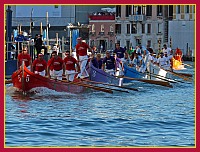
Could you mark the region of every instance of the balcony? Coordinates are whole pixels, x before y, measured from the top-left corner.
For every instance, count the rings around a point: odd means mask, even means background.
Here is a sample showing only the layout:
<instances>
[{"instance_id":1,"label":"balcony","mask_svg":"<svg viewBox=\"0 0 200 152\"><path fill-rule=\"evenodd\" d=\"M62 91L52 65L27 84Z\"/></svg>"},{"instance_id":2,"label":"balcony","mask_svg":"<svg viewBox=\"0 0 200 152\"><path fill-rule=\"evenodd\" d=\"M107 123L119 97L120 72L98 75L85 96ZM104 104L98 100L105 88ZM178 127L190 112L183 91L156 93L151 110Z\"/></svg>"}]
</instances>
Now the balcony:
<instances>
[{"instance_id":1,"label":"balcony","mask_svg":"<svg viewBox=\"0 0 200 152\"><path fill-rule=\"evenodd\" d=\"M114 36L114 32L108 32L108 35L113 36Z\"/></svg>"},{"instance_id":2,"label":"balcony","mask_svg":"<svg viewBox=\"0 0 200 152\"><path fill-rule=\"evenodd\" d=\"M146 20L146 16L144 15L130 15L129 18L130 21L139 22L145 21Z\"/></svg>"},{"instance_id":3,"label":"balcony","mask_svg":"<svg viewBox=\"0 0 200 152\"><path fill-rule=\"evenodd\" d=\"M104 32L99 32L99 35L102 36L104 35Z\"/></svg>"},{"instance_id":4,"label":"balcony","mask_svg":"<svg viewBox=\"0 0 200 152\"><path fill-rule=\"evenodd\" d=\"M90 30L89 35L94 36L96 36L96 32L91 32Z\"/></svg>"}]
</instances>

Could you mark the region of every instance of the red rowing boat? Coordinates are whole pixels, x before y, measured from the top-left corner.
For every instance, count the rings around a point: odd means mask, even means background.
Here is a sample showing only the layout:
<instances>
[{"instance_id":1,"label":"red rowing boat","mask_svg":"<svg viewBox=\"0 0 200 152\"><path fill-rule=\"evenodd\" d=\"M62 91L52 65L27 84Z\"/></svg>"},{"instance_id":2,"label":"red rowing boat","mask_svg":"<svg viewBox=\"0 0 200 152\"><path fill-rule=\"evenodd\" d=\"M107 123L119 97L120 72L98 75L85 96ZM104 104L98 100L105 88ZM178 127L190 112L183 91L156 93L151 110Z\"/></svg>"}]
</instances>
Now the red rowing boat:
<instances>
[{"instance_id":1,"label":"red rowing boat","mask_svg":"<svg viewBox=\"0 0 200 152\"><path fill-rule=\"evenodd\" d=\"M34 74L33 72L29 71L27 67L23 64L22 65L19 70L18 70L12 74L12 78L13 86L19 89L21 90L19 91L27 92L34 88L41 87L45 87L59 92L63 92L78 93L83 92L85 89L85 87L65 82L62 82L59 80L50 79L46 77L44 77L38 74ZM74 82L78 82L82 80L79 79L75 79Z\"/></svg>"}]
</instances>

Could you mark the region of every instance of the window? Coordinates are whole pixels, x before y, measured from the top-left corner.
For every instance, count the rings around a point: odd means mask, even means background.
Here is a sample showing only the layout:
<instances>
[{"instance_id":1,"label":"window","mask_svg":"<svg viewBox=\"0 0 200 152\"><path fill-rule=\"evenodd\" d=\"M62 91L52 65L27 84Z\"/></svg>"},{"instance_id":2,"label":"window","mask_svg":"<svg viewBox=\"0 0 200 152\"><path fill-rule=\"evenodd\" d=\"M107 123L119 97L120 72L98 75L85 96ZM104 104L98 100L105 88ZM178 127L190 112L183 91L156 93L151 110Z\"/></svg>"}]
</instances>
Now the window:
<instances>
[{"instance_id":1,"label":"window","mask_svg":"<svg viewBox=\"0 0 200 152\"><path fill-rule=\"evenodd\" d=\"M180 5L178 5L176 10L178 11L175 13L180 14Z\"/></svg>"},{"instance_id":2,"label":"window","mask_svg":"<svg viewBox=\"0 0 200 152\"><path fill-rule=\"evenodd\" d=\"M135 13L134 6L135 5L132 5L132 12L133 16L135 14L134 11Z\"/></svg>"},{"instance_id":3,"label":"window","mask_svg":"<svg viewBox=\"0 0 200 152\"><path fill-rule=\"evenodd\" d=\"M128 16L131 15L131 7L133 6L129 5L126 5L126 17L130 17Z\"/></svg>"},{"instance_id":4,"label":"window","mask_svg":"<svg viewBox=\"0 0 200 152\"><path fill-rule=\"evenodd\" d=\"M110 32L113 32L113 25L110 25Z\"/></svg>"},{"instance_id":5,"label":"window","mask_svg":"<svg viewBox=\"0 0 200 152\"><path fill-rule=\"evenodd\" d=\"M157 16L162 16L162 12L163 6L162 5L158 5L157 8Z\"/></svg>"},{"instance_id":6,"label":"window","mask_svg":"<svg viewBox=\"0 0 200 152\"><path fill-rule=\"evenodd\" d=\"M54 5L54 8L58 8L59 6L58 5Z\"/></svg>"},{"instance_id":7,"label":"window","mask_svg":"<svg viewBox=\"0 0 200 152\"><path fill-rule=\"evenodd\" d=\"M137 11L137 15L141 15L142 14L142 10L141 6L138 6Z\"/></svg>"},{"instance_id":8,"label":"window","mask_svg":"<svg viewBox=\"0 0 200 152\"><path fill-rule=\"evenodd\" d=\"M152 16L152 5L147 5L146 10L146 16Z\"/></svg>"},{"instance_id":9,"label":"window","mask_svg":"<svg viewBox=\"0 0 200 152\"><path fill-rule=\"evenodd\" d=\"M132 24L131 27L131 34L137 34L137 25L136 24Z\"/></svg>"},{"instance_id":10,"label":"window","mask_svg":"<svg viewBox=\"0 0 200 152\"><path fill-rule=\"evenodd\" d=\"M92 24L92 32L95 32L95 26L96 25Z\"/></svg>"},{"instance_id":11,"label":"window","mask_svg":"<svg viewBox=\"0 0 200 152\"><path fill-rule=\"evenodd\" d=\"M116 7L116 17L121 17L121 7L122 6L118 5Z\"/></svg>"},{"instance_id":12,"label":"window","mask_svg":"<svg viewBox=\"0 0 200 152\"><path fill-rule=\"evenodd\" d=\"M101 24L101 32L104 32L104 24Z\"/></svg>"},{"instance_id":13,"label":"window","mask_svg":"<svg viewBox=\"0 0 200 152\"><path fill-rule=\"evenodd\" d=\"M130 34L130 24L127 24L127 34Z\"/></svg>"},{"instance_id":14,"label":"window","mask_svg":"<svg viewBox=\"0 0 200 152\"><path fill-rule=\"evenodd\" d=\"M117 34L121 34L121 24L116 24L115 27L115 33Z\"/></svg>"},{"instance_id":15,"label":"window","mask_svg":"<svg viewBox=\"0 0 200 152\"><path fill-rule=\"evenodd\" d=\"M189 13L189 5L186 5L185 8L185 13Z\"/></svg>"},{"instance_id":16,"label":"window","mask_svg":"<svg viewBox=\"0 0 200 152\"><path fill-rule=\"evenodd\" d=\"M168 10L169 14L168 13L169 17L173 17L173 5L169 5L169 12Z\"/></svg>"},{"instance_id":17,"label":"window","mask_svg":"<svg viewBox=\"0 0 200 152\"><path fill-rule=\"evenodd\" d=\"M142 9L141 6L134 6L134 12L133 10L135 16L136 15L141 15L142 11L141 13Z\"/></svg>"},{"instance_id":18,"label":"window","mask_svg":"<svg viewBox=\"0 0 200 152\"><path fill-rule=\"evenodd\" d=\"M129 49L130 47L130 41L126 41L126 48Z\"/></svg>"},{"instance_id":19,"label":"window","mask_svg":"<svg viewBox=\"0 0 200 152\"><path fill-rule=\"evenodd\" d=\"M162 24L160 23L158 23L158 33L163 33L161 32L162 30Z\"/></svg>"},{"instance_id":20,"label":"window","mask_svg":"<svg viewBox=\"0 0 200 152\"><path fill-rule=\"evenodd\" d=\"M142 34L146 33L145 32L145 24L142 24Z\"/></svg>"},{"instance_id":21,"label":"window","mask_svg":"<svg viewBox=\"0 0 200 152\"><path fill-rule=\"evenodd\" d=\"M146 6L144 5L142 5L142 15L145 15L146 13Z\"/></svg>"},{"instance_id":22,"label":"window","mask_svg":"<svg viewBox=\"0 0 200 152\"><path fill-rule=\"evenodd\" d=\"M151 40L148 40L147 43L148 46L151 47Z\"/></svg>"},{"instance_id":23,"label":"window","mask_svg":"<svg viewBox=\"0 0 200 152\"><path fill-rule=\"evenodd\" d=\"M113 49L113 42L114 41L110 40L110 49Z\"/></svg>"},{"instance_id":24,"label":"window","mask_svg":"<svg viewBox=\"0 0 200 152\"><path fill-rule=\"evenodd\" d=\"M150 34L151 32L151 24L147 24L148 28L147 29L147 33Z\"/></svg>"},{"instance_id":25,"label":"window","mask_svg":"<svg viewBox=\"0 0 200 152\"><path fill-rule=\"evenodd\" d=\"M94 44L94 40L91 40L91 46L96 46Z\"/></svg>"}]
</instances>

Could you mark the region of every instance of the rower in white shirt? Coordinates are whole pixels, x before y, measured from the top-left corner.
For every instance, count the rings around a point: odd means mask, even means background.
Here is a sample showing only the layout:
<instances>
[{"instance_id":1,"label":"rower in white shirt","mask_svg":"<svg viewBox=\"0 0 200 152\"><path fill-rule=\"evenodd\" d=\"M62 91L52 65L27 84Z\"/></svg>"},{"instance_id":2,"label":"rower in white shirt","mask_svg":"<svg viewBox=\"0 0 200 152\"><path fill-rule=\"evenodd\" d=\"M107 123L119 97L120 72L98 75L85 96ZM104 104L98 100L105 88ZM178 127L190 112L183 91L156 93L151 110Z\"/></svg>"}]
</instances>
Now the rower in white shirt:
<instances>
[{"instance_id":1,"label":"rower in white shirt","mask_svg":"<svg viewBox=\"0 0 200 152\"><path fill-rule=\"evenodd\" d=\"M162 68L166 68L165 67L167 64L167 59L168 58L164 57L164 55L161 51L160 56L157 60L157 65Z\"/></svg>"},{"instance_id":2,"label":"rower in white shirt","mask_svg":"<svg viewBox=\"0 0 200 152\"><path fill-rule=\"evenodd\" d=\"M167 53L168 57L170 54L171 48L167 47L166 43L165 45L164 43L162 51L163 53Z\"/></svg>"}]
</instances>

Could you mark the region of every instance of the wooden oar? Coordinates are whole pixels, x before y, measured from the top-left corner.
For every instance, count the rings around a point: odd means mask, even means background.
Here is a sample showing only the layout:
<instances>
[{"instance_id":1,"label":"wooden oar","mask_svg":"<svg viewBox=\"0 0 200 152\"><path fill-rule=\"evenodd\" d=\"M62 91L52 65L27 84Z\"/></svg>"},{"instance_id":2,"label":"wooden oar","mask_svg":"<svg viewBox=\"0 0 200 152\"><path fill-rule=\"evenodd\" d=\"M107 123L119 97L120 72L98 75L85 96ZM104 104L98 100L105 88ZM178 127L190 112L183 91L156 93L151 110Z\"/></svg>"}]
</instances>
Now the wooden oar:
<instances>
[{"instance_id":1,"label":"wooden oar","mask_svg":"<svg viewBox=\"0 0 200 152\"><path fill-rule=\"evenodd\" d=\"M5 80L5 84L9 84L12 83L12 80Z\"/></svg>"},{"instance_id":2,"label":"wooden oar","mask_svg":"<svg viewBox=\"0 0 200 152\"><path fill-rule=\"evenodd\" d=\"M103 83L89 80L85 79L81 79L84 81L86 81L92 83L105 85L110 86L116 87L129 90L138 91L138 89L126 87L124 86L119 86L112 84Z\"/></svg>"},{"instance_id":3,"label":"wooden oar","mask_svg":"<svg viewBox=\"0 0 200 152\"><path fill-rule=\"evenodd\" d=\"M178 73L167 70L165 71L167 71L175 76L176 76L183 79L187 81L191 81L192 79L183 75L179 74Z\"/></svg>"},{"instance_id":4,"label":"wooden oar","mask_svg":"<svg viewBox=\"0 0 200 152\"><path fill-rule=\"evenodd\" d=\"M121 78L125 78L126 79L139 81L152 84L165 86L168 87L172 88L173 86L168 82L161 81L155 80L150 80L144 79L134 78L123 76L117 76L115 77Z\"/></svg>"},{"instance_id":5,"label":"wooden oar","mask_svg":"<svg viewBox=\"0 0 200 152\"><path fill-rule=\"evenodd\" d=\"M188 73L181 73L179 72L177 73L187 77L193 77L193 75Z\"/></svg>"},{"instance_id":6,"label":"wooden oar","mask_svg":"<svg viewBox=\"0 0 200 152\"><path fill-rule=\"evenodd\" d=\"M183 63L182 64L187 66L189 67L191 67L193 66Z\"/></svg>"},{"instance_id":7,"label":"wooden oar","mask_svg":"<svg viewBox=\"0 0 200 152\"><path fill-rule=\"evenodd\" d=\"M130 93L126 90L117 89L113 88L109 88L101 86L95 86L96 87L105 89L109 89L115 91L123 92ZM90 82L90 80L87 81L86 79L81 79L82 81L86 81L90 83L93 83L95 82ZM78 82L76 83L81 83L82 85L82 82ZM89 84L88 83L88 85L89 85ZM93 86L95 85L92 85ZM91 84L90 84L90 85L91 85Z\"/></svg>"},{"instance_id":8,"label":"wooden oar","mask_svg":"<svg viewBox=\"0 0 200 152\"><path fill-rule=\"evenodd\" d=\"M174 80L171 80L163 76L152 73L148 72L145 73L149 76L151 76L157 78L161 80L173 83L177 83L179 81ZM182 82L182 81L181 80L181 82Z\"/></svg>"},{"instance_id":9,"label":"wooden oar","mask_svg":"<svg viewBox=\"0 0 200 152\"><path fill-rule=\"evenodd\" d=\"M185 83L185 82L175 79L170 79L163 76L152 73L148 72L149 73L152 75L154 75L158 77L160 79L164 80L165 82L165 80L169 82L174 83L180 82L181 83Z\"/></svg>"},{"instance_id":10,"label":"wooden oar","mask_svg":"<svg viewBox=\"0 0 200 152\"><path fill-rule=\"evenodd\" d=\"M82 83L78 82L69 82L66 80L60 80L58 81L64 82L68 84L71 84L81 86L88 88L90 88L96 90L105 92L109 93L113 93L113 91L107 88L102 88L95 86Z\"/></svg>"}]
</instances>

